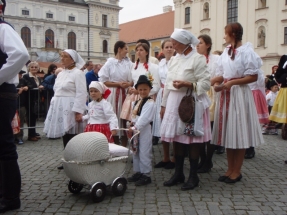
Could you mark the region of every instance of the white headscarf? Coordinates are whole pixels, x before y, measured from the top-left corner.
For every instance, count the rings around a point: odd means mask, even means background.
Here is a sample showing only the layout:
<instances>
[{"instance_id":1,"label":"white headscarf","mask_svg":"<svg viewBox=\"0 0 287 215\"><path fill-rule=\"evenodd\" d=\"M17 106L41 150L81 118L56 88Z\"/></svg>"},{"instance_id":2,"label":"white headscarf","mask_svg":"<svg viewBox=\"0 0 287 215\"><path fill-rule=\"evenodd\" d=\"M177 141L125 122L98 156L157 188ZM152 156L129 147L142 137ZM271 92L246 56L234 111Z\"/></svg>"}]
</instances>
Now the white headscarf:
<instances>
[{"instance_id":1,"label":"white headscarf","mask_svg":"<svg viewBox=\"0 0 287 215\"><path fill-rule=\"evenodd\" d=\"M71 49L67 49L63 51L67 53L68 53L74 61L76 63L76 67L79 69L80 69L85 65L85 61L82 58L75 50Z\"/></svg>"},{"instance_id":2,"label":"white headscarf","mask_svg":"<svg viewBox=\"0 0 287 215\"><path fill-rule=\"evenodd\" d=\"M100 91L100 93L104 96L102 97L106 99L110 94L111 92L109 89L104 83L96 81L92 81L89 86L89 90L91 88L95 88Z\"/></svg>"},{"instance_id":3,"label":"white headscarf","mask_svg":"<svg viewBox=\"0 0 287 215\"><path fill-rule=\"evenodd\" d=\"M188 31L183 29L179 29L175 28L174 32L172 33L171 38L185 45L191 44L193 48L195 48L199 42L199 41L192 33Z\"/></svg>"}]
</instances>

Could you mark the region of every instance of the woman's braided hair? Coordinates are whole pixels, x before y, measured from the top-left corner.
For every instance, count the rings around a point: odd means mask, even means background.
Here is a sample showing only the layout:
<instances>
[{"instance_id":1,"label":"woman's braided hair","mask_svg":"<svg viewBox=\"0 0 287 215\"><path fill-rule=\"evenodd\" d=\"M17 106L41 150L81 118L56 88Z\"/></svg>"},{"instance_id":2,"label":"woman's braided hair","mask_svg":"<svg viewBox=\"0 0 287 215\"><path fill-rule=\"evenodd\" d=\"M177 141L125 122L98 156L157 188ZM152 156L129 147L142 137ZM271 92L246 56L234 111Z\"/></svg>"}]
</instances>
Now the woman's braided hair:
<instances>
[{"instance_id":1,"label":"woman's braided hair","mask_svg":"<svg viewBox=\"0 0 287 215\"><path fill-rule=\"evenodd\" d=\"M235 43L233 48L232 45L231 45L228 51L228 53L231 57L232 60L234 60L235 56L235 51L238 42L242 41L243 29L243 28L240 23L236 22L234 23L230 23L225 27L225 31L229 36L234 38L235 39Z\"/></svg>"}]
</instances>

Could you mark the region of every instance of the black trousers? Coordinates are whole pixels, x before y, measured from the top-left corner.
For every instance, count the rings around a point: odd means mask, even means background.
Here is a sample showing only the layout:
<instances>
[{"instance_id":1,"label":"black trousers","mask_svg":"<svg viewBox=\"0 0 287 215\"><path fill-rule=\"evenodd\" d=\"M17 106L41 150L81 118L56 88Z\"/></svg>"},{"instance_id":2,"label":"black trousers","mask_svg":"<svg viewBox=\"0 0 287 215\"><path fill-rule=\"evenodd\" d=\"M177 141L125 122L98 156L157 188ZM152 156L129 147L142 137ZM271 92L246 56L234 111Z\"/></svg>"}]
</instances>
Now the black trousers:
<instances>
[{"instance_id":1,"label":"black trousers","mask_svg":"<svg viewBox=\"0 0 287 215\"><path fill-rule=\"evenodd\" d=\"M8 98L3 98L3 95L5 95L5 93L17 93L15 85L11 84L3 83L0 87L0 94L1 92L0 99L0 161L10 160L14 160L18 159L18 155L16 150L16 146L14 143L14 137L12 128L11 123L16 112L17 104L16 100L10 99L12 98L8 96Z\"/></svg>"}]
</instances>

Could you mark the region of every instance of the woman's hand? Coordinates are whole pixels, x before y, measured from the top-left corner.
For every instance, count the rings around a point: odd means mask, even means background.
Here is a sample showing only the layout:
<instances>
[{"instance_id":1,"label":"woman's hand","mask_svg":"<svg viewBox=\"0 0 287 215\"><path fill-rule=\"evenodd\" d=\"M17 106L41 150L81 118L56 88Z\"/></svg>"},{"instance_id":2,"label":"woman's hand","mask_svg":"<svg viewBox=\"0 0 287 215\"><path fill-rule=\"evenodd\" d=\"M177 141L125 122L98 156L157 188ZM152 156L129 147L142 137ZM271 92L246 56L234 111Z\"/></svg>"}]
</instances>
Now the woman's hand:
<instances>
[{"instance_id":1,"label":"woman's hand","mask_svg":"<svg viewBox=\"0 0 287 215\"><path fill-rule=\"evenodd\" d=\"M111 130L112 135L115 136L117 134L117 130Z\"/></svg>"},{"instance_id":2,"label":"woman's hand","mask_svg":"<svg viewBox=\"0 0 287 215\"><path fill-rule=\"evenodd\" d=\"M24 89L22 90L27 91L28 90L28 86L26 86L22 88Z\"/></svg>"},{"instance_id":3,"label":"woman's hand","mask_svg":"<svg viewBox=\"0 0 287 215\"><path fill-rule=\"evenodd\" d=\"M160 114L160 118L163 119L165 112L165 110L166 108L162 106L161 109Z\"/></svg>"},{"instance_id":4,"label":"woman's hand","mask_svg":"<svg viewBox=\"0 0 287 215\"><path fill-rule=\"evenodd\" d=\"M186 82L184 81L177 80L173 81L173 86L177 89L179 89L186 86Z\"/></svg>"},{"instance_id":5,"label":"woman's hand","mask_svg":"<svg viewBox=\"0 0 287 215\"><path fill-rule=\"evenodd\" d=\"M229 81L223 84L223 89L226 90L230 90L233 85L232 81Z\"/></svg>"},{"instance_id":6,"label":"woman's hand","mask_svg":"<svg viewBox=\"0 0 287 215\"><path fill-rule=\"evenodd\" d=\"M220 85L216 84L214 86L214 90L215 92L219 92L223 90L223 84Z\"/></svg>"},{"instance_id":7,"label":"woman's hand","mask_svg":"<svg viewBox=\"0 0 287 215\"><path fill-rule=\"evenodd\" d=\"M130 127L128 131L127 130L127 135L129 139L131 139L133 135L133 131L131 127Z\"/></svg>"},{"instance_id":8,"label":"woman's hand","mask_svg":"<svg viewBox=\"0 0 287 215\"><path fill-rule=\"evenodd\" d=\"M120 85L121 88L125 89L129 87L130 87L130 83L128 82L121 82Z\"/></svg>"},{"instance_id":9,"label":"woman's hand","mask_svg":"<svg viewBox=\"0 0 287 215\"><path fill-rule=\"evenodd\" d=\"M82 122L82 114L80 113L75 113L75 119L77 123L78 121L78 123Z\"/></svg>"},{"instance_id":10,"label":"woman's hand","mask_svg":"<svg viewBox=\"0 0 287 215\"><path fill-rule=\"evenodd\" d=\"M45 88L43 87L45 86L41 85L37 88L41 90Z\"/></svg>"}]
</instances>

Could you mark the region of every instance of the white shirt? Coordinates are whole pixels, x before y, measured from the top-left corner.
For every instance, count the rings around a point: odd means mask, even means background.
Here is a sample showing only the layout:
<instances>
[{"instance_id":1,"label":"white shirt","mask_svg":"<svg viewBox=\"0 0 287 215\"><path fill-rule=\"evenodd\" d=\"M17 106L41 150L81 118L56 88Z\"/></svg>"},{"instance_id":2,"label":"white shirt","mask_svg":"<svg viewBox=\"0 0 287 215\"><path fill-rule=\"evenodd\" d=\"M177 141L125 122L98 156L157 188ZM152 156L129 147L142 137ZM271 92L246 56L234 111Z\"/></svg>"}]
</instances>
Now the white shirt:
<instances>
[{"instance_id":1,"label":"white shirt","mask_svg":"<svg viewBox=\"0 0 287 215\"><path fill-rule=\"evenodd\" d=\"M103 98L100 102L94 101L90 102L88 105L88 114L84 116L83 115L83 120L88 120L88 124L107 124L109 123L110 130L113 130L118 128L118 120L116 115L114 112L112 107L110 103L104 99Z\"/></svg>"},{"instance_id":2,"label":"white shirt","mask_svg":"<svg viewBox=\"0 0 287 215\"><path fill-rule=\"evenodd\" d=\"M109 58L102 68L100 69L99 74L100 81L103 82L109 81L110 82L127 82L129 78L130 71L132 70L133 63L128 59L130 58L125 58L120 61L118 59L114 58Z\"/></svg>"},{"instance_id":3,"label":"white shirt","mask_svg":"<svg viewBox=\"0 0 287 215\"><path fill-rule=\"evenodd\" d=\"M86 109L86 105L85 105L87 97L87 92L86 81L84 73L80 70L75 67L71 70L64 69L63 71L59 73L57 77L53 88L55 93L54 96L57 97L73 97L75 98L73 106L72 111L80 113L84 113Z\"/></svg>"},{"instance_id":4,"label":"white shirt","mask_svg":"<svg viewBox=\"0 0 287 215\"><path fill-rule=\"evenodd\" d=\"M278 94L278 91L275 93L271 91L266 95L266 99L268 106L273 106L275 101Z\"/></svg>"},{"instance_id":5,"label":"white shirt","mask_svg":"<svg viewBox=\"0 0 287 215\"><path fill-rule=\"evenodd\" d=\"M8 57L6 61L8 61L4 64L0 70L0 84L1 86L4 82L17 85L19 82L18 74L22 68L28 61L30 57L28 52L22 40L16 31L10 26L7 24L4 23L0 24L0 48L3 53L6 53Z\"/></svg>"},{"instance_id":6,"label":"white shirt","mask_svg":"<svg viewBox=\"0 0 287 215\"><path fill-rule=\"evenodd\" d=\"M236 52L234 60L231 59L228 53L229 47L230 46L226 47L222 55L219 57L218 62L218 66L216 72L216 76L223 76L223 78L229 80L235 78L241 78L248 75L254 75L259 73L259 70L262 65L262 61L261 59L254 51L251 43L247 42L247 43L243 45L236 49Z\"/></svg>"},{"instance_id":7,"label":"white shirt","mask_svg":"<svg viewBox=\"0 0 287 215\"><path fill-rule=\"evenodd\" d=\"M217 76L216 75L217 62L220 56L218 55L210 54L208 57L208 61L207 66L208 64L208 70L210 73L211 79Z\"/></svg>"},{"instance_id":8,"label":"white shirt","mask_svg":"<svg viewBox=\"0 0 287 215\"><path fill-rule=\"evenodd\" d=\"M138 63L138 67L136 70L134 69L136 64L134 64L129 77L129 81L131 81L136 85L140 75L148 75L149 71L154 79L152 83L153 83L152 88L149 95L153 95L157 93L159 91L160 87L160 80L158 72L158 65L152 63L148 63L148 72L145 67L144 69L143 63Z\"/></svg>"},{"instance_id":9,"label":"white shirt","mask_svg":"<svg viewBox=\"0 0 287 215\"><path fill-rule=\"evenodd\" d=\"M149 62L155 64L157 64L158 66L159 62L158 59L152 56L149 56Z\"/></svg>"},{"instance_id":10,"label":"white shirt","mask_svg":"<svg viewBox=\"0 0 287 215\"><path fill-rule=\"evenodd\" d=\"M165 85L167 75L168 69L168 62L165 58L161 60L159 64L159 74L160 80L162 85Z\"/></svg>"},{"instance_id":11,"label":"white shirt","mask_svg":"<svg viewBox=\"0 0 287 215\"><path fill-rule=\"evenodd\" d=\"M258 75L257 81L253 82L248 84L251 90L260 90L263 94L265 97L265 80L264 73L260 68Z\"/></svg>"}]
</instances>

